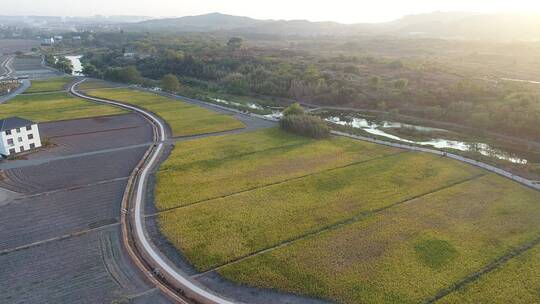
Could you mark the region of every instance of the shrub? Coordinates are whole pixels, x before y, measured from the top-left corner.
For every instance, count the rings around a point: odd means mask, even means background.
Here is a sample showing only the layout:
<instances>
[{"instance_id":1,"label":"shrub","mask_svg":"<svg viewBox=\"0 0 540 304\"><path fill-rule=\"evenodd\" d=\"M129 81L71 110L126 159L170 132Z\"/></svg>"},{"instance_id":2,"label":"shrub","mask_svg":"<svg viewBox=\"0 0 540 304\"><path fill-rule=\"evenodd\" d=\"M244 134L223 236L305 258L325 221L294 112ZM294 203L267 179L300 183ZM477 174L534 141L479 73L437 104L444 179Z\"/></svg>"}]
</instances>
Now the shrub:
<instances>
[{"instance_id":1,"label":"shrub","mask_svg":"<svg viewBox=\"0 0 540 304\"><path fill-rule=\"evenodd\" d=\"M284 116L295 115L303 115L305 112L302 106L298 103L293 103L284 110L283 113Z\"/></svg>"},{"instance_id":2,"label":"shrub","mask_svg":"<svg viewBox=\"0 0 540 304\"><path fill-rule=\"evenodd\" d=\"M280 121L280 127L285 131L297 134L314 138L327 138L330 134L330 130L328 126L325 121L320 118L315 116L302 114L300 115L294 115L285 115Z\"/></svg>"},{"instance_id":3,"label":"shrub","mask_svg":"<svg viewBox=\"0 0 540 304\"><path fill-rule=\"evenodd\" d=\"M162 87L165 91L172 92L177 92L180 88L180 82L179 82L177 77L173 74L167 74L162 78L161 83Z\"/></svg>"}]
</instances>

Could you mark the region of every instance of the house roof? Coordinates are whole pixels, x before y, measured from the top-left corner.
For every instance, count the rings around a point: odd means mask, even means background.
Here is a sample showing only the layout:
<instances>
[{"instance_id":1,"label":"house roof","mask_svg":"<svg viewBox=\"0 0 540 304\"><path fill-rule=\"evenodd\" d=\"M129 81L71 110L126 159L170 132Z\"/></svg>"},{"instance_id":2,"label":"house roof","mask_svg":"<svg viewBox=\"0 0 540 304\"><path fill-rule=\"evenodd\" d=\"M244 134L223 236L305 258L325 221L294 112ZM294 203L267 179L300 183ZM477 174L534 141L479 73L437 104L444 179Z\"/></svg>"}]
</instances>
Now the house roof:
<instances>
[{"instance_id":1,"label":"house roof","mask_svg":"<svg viewBox=\"0 0 540 304\"><path fill-rule=\"evenodd\" d=\"M35 124L32 121L24 119L17 117L11 117L4 119L0 120L0 131L10 130L23 127Z\"/></svg>"}]
</instances>

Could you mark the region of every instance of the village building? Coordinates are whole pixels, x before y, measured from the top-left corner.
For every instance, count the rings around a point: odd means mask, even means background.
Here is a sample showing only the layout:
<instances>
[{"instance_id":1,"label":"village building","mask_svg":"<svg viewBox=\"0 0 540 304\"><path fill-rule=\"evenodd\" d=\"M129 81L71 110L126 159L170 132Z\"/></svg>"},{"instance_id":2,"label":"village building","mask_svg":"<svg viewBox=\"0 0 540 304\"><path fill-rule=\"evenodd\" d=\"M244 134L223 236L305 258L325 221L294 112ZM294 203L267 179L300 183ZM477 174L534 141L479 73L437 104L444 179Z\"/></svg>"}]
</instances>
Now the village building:
<instances>
[{"instance_id":1,"label":"village building","mask_svg":"<svg viewBox=\"0 0 540 304\"><path fill-rule=\"evenodd\" d=\"M13 117L0 120L0 155L5 156L11 156L22 152L31 150L42 146L38 125L32 121L16 117Z\"/></svg>"}]
</instances>

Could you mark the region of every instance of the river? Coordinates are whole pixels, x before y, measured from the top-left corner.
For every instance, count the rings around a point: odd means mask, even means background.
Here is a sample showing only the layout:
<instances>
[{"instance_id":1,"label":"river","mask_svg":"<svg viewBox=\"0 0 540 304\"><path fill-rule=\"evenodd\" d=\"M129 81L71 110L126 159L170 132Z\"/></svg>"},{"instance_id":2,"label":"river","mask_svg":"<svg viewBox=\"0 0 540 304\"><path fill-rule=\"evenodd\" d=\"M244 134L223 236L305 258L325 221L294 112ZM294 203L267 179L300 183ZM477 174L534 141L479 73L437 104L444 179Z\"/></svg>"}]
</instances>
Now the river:
<instances>
[{"instance_id":1,"label":"river","mask_svg":"<svg viewBox=\"0 0 540 304\"><path fill-rule=\"evenodd\" d=\"M84 76L84 74L82 72L83 67L82 66L80 59L82 58L82 55L71 55L69 56L65 56L71 63L73 67L73 70L72 75L75 76Z\"/></svg>"},{"instance_id":2,"label":"river","mask_svg":"<svg viewBox=\"0 0 540 304\"><path fill-rule=\"evenodd\" d=\"M477 142L469 142L450 139L449 135L447 139L440 135L445 133L452 134L447 130L427 127L396 122L371 120L364 118L349 116L334 116L336 115L326 116L323 113L322 118L331 123L349 127L356 129L361 129L367 133L405 143L414 144L424 146L431 146L440 149L451 149L461 151L470 151L478 153L482 155L508 161L517 164L527 164L528 160L512 153L501 150L485 143ZM401 129L404 128L412 129L420 133L424 132L428 135L433 132L437 133L436 137L423 141L410 140L390 133L391 129Z\"/></svg>"}]
</instances>

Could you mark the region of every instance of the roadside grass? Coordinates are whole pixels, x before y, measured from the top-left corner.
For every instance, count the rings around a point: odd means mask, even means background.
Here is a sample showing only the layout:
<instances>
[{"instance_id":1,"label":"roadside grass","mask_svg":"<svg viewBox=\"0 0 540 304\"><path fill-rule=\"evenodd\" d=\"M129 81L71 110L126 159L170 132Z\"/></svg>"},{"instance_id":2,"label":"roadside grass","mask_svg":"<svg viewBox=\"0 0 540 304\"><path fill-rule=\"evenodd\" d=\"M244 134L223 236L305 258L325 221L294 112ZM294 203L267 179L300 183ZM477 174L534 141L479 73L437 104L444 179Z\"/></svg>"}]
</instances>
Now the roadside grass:
<instances>
[{"instance_id":1,"label":"roadside grass","mask_svg":"<svg viewBox=\"0 0 540 304\"><path fill-rule=\"evenodd\" d=\"M173 137L184 136L217 132L239 129L245 127L243 123L230 116L216 113L209 110L155 94L131 89L119 88L121 89L112 89L90 90L86 94L96 97L119 101L129 104L135 105L148 110L156 114L166 121L171 128Z\"/></svg>"},{"instance_id":2,"label":"roadside grass","mask_svg":"<svg viewBox=\"0 0 540 304\"><path fill-rule=\"evenodd\" d=\"M397 149L389 148L343 138L334 138L329 140L315 141L317 140L302 141L298 144L275 147L253 153L215 159L207 159L185 164L177 164L167 163L163 166L168 170L157 173L156 205L159 210L168 209L210 199L216 198L278 182L303 176L376 158L391 154L402 153ZM183 143L178 143L172 153L172 160L177 160L176 151L185 154ZM200 149L198 153L205 154L205 149ZM232 134L229 138L236 137Z\"/></svg>"},{"instance_id":3,"label":"roadside grass","mask_svg":"<svg viewBox=\"0 0 540 304\"><path fill-rule=\"evenodd\" d=\"M0 105L0 119L8 117L15 116L31 120L35 122L42 122L83 118L112 115L127 113L126 111L116 107L94 103L78 98L72 96L64 92L57 93L30 95L20 95L11 100L6 103Z\"/></svg>"},{"instance_id":4,"label":"roadside grass","mask_svg":"<svg viewBox=\"0 0 540 304\"><path fill-rule=\"evenodd\" d=\"M401 153L346 167L322 172L283 183L260 188L235 195L177 209L160 214L159 219L161 231L173 245L180 249L198 270L206 270L289 240L294 239L375 210L418 196L472 177L480 173L478 169L450 160L430 155L417 153ZM375 149L380 149L382 156L386 148L365 143L335 141L360 154L375 155ZM306 170L314 165L308 165L310 158L324 163L328 161L323 158L317 158L317 150L304 156L308 159L300 166ZM253 162L253 170L245 178L257 175L257 164ZM263 168L267 169L270 164L263 161ZM330 163L337 164L336 160L330 159ZM277 174L281 169L269 172ZM226 183L222 187L228 187L232 183ZM316 253L327 254L325 250ZM284 160L290 156L283 154Z\"/></svg>"},{"instance_id":5,"label":"roadside grass","mask_svg":"<svg viewBox=\"0 0 540 304\"><path fill-rule=\"evenodd\" d=\"M438 304L443 304L460 303L464 304L489 303L510 303L519 304L540 303L540 244L505 264L492 272L485 275L477 281L447 296L436 302Z\"/></svg>"},{"instance_id":6,"label":"roadside grass","mask_svg":"<svg viewBox=\"0 0 540 304\"><path fill-rule=\"evenodd\" d=\"M23 93L33 93L48 92L59 91L64 90L65 85L66 85L74 79L71 77L66 76L64 77L60 77L41 80L31 80L31 87Z\"/></svg>"},{"instance_id":7,"label":"roadside grass","mask_svg":"<svg viewBox=\"0 0 540 304\"><path fill-rule=\"evenodd\" d=\"M383 211L356 222L223 267L217 271L227 279L253 286L280 290L323 298L342 303L421 303L470 274L481 269L514 248L538 238L540 234L540 193L491 174L419 198ZM444 303L533 303L538 297L540 255L537 247L535 252L517 259L461 292L446 298ZM207 214L215 212L215 216L200 216L198 221L189 221L191 215L179 214L178 220L191 222L192 228L185 227L178 244L198 254L204 254L204 249L208 250L207 259L215 259L224 248L243 246L246 242L232 234L257 232L256 241L268 239L267 225L263 224L260 230L257 226L265 222L267 215L257 221L258 225L240 225L247 219L233 220L226 210L198 210ZM272 217L279 229L289 230L314 214L311 208L300 216L296 216L292 224L284 225L280 219ZM203 229L218 234L229 242L228 246L216 236L197 235L205 240L198 243L191 235L205 226L218 226L216 229ZM386 183L372 182L368 191L359 192L362 200L374 190L389 188ZM249 218L254 209L236 216ZM187 254L190 260L199 262L201 258ZM412 162L411 169L418 170L419 162ZM373 181L373 177L366 176L362 181ZM298 200L290 200L288 205L297 204ZM328 205L337 206L335 202L327 201ZM224 204L231 210L231 204ZM222 216L229 221L221 221ZM311 188L302 191L311 192ZM226 231L231 235L221 234Z\"/></svg>"}]
</instances>

